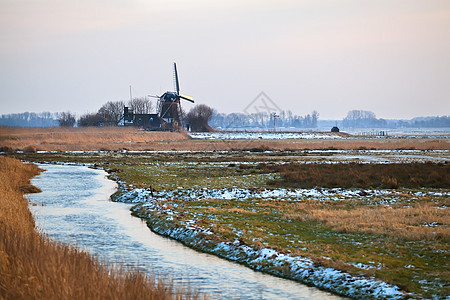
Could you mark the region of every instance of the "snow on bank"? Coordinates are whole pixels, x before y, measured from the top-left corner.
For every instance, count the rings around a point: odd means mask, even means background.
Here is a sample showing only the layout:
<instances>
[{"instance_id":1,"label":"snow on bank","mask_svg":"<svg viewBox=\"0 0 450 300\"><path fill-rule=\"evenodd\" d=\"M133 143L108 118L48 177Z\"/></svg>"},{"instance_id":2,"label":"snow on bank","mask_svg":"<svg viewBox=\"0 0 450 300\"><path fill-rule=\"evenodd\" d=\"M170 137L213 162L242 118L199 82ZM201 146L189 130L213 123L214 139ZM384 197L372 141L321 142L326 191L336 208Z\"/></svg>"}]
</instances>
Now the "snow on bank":
<instances>
[{"instance_id":1,"label":"snow on bank","mask_svg":"<svg viewBox=\"0 0 450 300\"><path fill-rule=\"evenodd\" d=\"M146 219L149 227L156 233L175 239L192 248L219 256L245 265L253 269L278 276L296 280L343 295L356 298L400 299L406 296L397 286L391 285L372 277L354 276L342 271L315 265L311 259L282 253L270 248L261 248L255 249L244 244L238 240L232 241L224 241L214 237L213 233L208 229L196 225L194 221L181 222L174 220L174 212L159 201L167 198L189 200L214 198L219 199L243 199L251 197L270 198L293 197L334 195L338 192L342 195L360 195L361 191L356 191L340 189L324 190L309 189L289 190L284 189L251 191L247 189L193 190L186 190L154 192L148 189L136 189L124 194L114 201L138 203L132 210L140 217ZM363 191L375 194L391 193L391 191Z\"/></svg>"},{"instance_id":2,"label":"snow on bank","mask_svg":"<svg viewBox=\"0 0 450 300\"><path fill-rule=\"evenodd\" d=\"M242 200L253 198L264 199L288 199L293 200L298 199L302 199L306 197L313 197L317 200L335 200L335 201L361 196L367 197L388 196L396 196L408 193L412 196L420 197L428 195L435 196L450 196L450 192L432 192L428 191L420 192L416 192L385 190L354 190L337 188L329 189L275 189L269 190L267 189L255 190L235 188L224 188L222 189L185 189L165 191L153 191L150 189L135 189L120 196L116 201L132 203L137 203L146 202L151 200L164 199L174 199L188 201L194 200L209 199L229 200L233 199Z\"/></svg>"},{"instance_id":3,"label":"snow on bank","mask_svg":"<svg viewBox=\"0 0 450 300\"><path fill-rule=\"evenodd\" d=\"M396 299L400 299L406 296L398 287L373 278L368 278L361 276L353 276L345 272L315 265L311 259L278 252L270 248L263 248L255 249L244 244L237 240L233 242L223 242L210 237L214 235L208 230L194 225L190 222L178 225L171 222L173 216L158 217L162 209L156 200L152 201L137 205L133 209L138 216L146 219L149 227L156 233L175 239L192 248L213 254L223 258L243 264L255 270L261 271L278 276L292 279L346 296L357 298ZM146 206L143 210L141 205Z\"/></svg>"},{"instance_id":4,"label":"snow on bank","mask_svg":"<svg viewBox=\"0 0 450 300\"><path fill-rule=\"evenodd\" d=\"M243 139L247 140L256 139L274 140L281 139L341 139L341 136L330 133L308 132L207 132L203 133L188 133L194 139L217 140L226 140Z\"/></svg>"}]
</instances>

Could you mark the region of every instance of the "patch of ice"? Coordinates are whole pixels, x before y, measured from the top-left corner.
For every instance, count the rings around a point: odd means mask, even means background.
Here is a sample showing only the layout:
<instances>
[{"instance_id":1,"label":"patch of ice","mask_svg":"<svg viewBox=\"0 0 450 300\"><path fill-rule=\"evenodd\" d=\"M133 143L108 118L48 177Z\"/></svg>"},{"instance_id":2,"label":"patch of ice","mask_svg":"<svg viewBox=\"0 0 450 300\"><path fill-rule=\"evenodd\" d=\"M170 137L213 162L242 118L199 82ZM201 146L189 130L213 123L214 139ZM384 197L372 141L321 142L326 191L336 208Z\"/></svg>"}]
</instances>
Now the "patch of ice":
<instances>
[{"instance_id":1,"label":"patch of ice","mask_svg":"<svg viewBox=\"0 0 450 300\"><path fill-rule=\"evenodd\" d=\"M338 135L330 133L312 132L208 132L204 133L188 133L193 139L216 140L234 140L238 139L253 140L263 139L267 140L288 139L342 139L342 137Z\"/></svg>"},{"instance_id":2,"label":"patch of ice","mask_svg":"<svg viewBox=\"0 0 450 300\"><path fill-rule=\"evenodd\" d=\"M376 268L375 266L374 268L374 266L361 263L350 263L354 266L360 269L368 270Z\"/></svg>"},{"instance_id":3,"label":"patch of ice","mask_svg":"<svg viewBox=\"0 0 450 300\"><path fill-rule=\"evenodd\" d=\"M430 227L437 227L442 224L440 224L437 222L433 222L429 223L424 223L423 226Z\"/></svg>"}]
</instances>

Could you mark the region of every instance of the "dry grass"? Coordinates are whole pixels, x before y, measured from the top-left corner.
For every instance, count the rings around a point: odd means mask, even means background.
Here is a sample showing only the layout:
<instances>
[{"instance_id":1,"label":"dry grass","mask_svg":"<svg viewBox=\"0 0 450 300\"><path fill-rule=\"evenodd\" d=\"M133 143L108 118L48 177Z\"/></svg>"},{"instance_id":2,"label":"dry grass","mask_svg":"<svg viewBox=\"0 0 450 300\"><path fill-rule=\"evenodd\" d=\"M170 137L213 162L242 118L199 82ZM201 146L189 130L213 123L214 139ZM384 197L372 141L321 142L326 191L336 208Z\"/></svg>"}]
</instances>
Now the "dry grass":
<instances>
[{"instance_id":1,"label":"dry grass","mask_svg":"<svg viewBox=\"0 0 450 300\"><path fill-rule=\"evenodd\" d=\"M339 140L331 139L315 140L317 139L289 140L211 140L206 141L202 140L195 140L160 142L151 143L150 149L163 151L168 150L203 151L215 151L238 150L254 151L279 150L283 151L288 150L296 151L297 150L357 150L392 150L405 149L428 150L446 150L450 149L450 141L442 139L378 139L360 138L362 139L343 139Z\"/></svg>"},{"instance_id":2,"label":"dry grass","mask_svg":"<svg viewBox=\"0 0 450 300\"><path fill-rule=\"evenodd\" d=\"M353 209L348 209L314 201L307 201L293 205L285 210L284 216L288 219L306 221L314 221L321 222L331 227L336 231L346 233L365 233L389 236L393 238L415 241L424 240L440 240L449 241L450 237L450 221L447 210L436 206L436 204L430 202L424 203L415 203L410 207L366 206L359 206Z\"/></svg>"},{"instance_id":3,"label":"dry grass","mask_svg":"<svg viewBox=\"0 0 450 300\"><path fill-rule=\"evenodd\" d=\"M186 133L164 132L148 132L129 127L77 128L63 128L59 127L47 128L32 128L0 127L0 149L22 150L32 152L38 150L52 151L97 150L158 150L162 151L173 150L199 151L228 150L296 150L325 149L340 149L344 150L363 149L383 149L387 150L406 149L429 150L450 150L450 140L435 138L399 139L372 139L368 138L348 139L326 139L266 140L193 140Z\"/></svg>"},{"instance_id":4,"label":"dry grass","mask_svg":"<svg viewBox=\"0 0 450 300\"><path fill-rule=\"evenodd\" d=\"M21 191L30 186L30 178L40 173L39 168L35 165L22 163L18 160L0 156L0 225L8 225L13 231L29 232L34 230L34 220L28 208L28 202L24 199Z\"/></svg>"},{"instance_id":5,"label":"dry grass","mask_svg":"<svg viewBox=\"0 0 450 300\"><path fill-rule=\"evenodd\" d=\"M171 286L156 284L145 275L137 272L129 272L125 270L116 270L110 273L109 267L94 260L87 254L65 245L53 243L46 238L30 233L22 234L10 230L5 226L0 226L1 239L0 243L1 253L0 276L0 295L7 299L172 299Z\"/></svg>"},{"instance_id":6,"label":"dry grass","mask_svg":"<svg viewBox=\"0 0 450 300\"><path fill-rule=\"evenodd\" d=\"M310 188L317 186L331 188L337 187L344 188L367 188L371 187L392 188L404 187L413 188L421 187L444 188L450 188L450 164L422 163L398 164L359 164L355 163L343 164L302 164L294 163L292 164L278 165L274 166L266 165L260 166L264 169L273 169L280 172L281 178L274 180L269 184L293 187Z\"/></svg>"},{"instance_id":7,"label":"dry grass","mask_svg":"<svg viewBox=\"0 0 450 300\"><path fill-rule=\"evenodd\" d=\"M181 292L174 294L172 285L159 282L137 271L114 269L92 258L88 254L73 247L54 242L45 237L41 236L35 231L33 218L28 208L27 200L23 198L20 188L25 185L29 185L29 179L40 171L35 165L23 164L15 159L0 156L0 299L175 299L183 299L198 298L198 294L190 295Z\"/></svg>"},{"instance_id":8,"label":"dry grass","mask_svg":"<svg viewBox=\"0 0 450 300\"><path fill-rule=\"evenodd\" d=\"M169 132L151 132L139 130L131 127L103 127L99 128L95 127L71 128L56 127L46 128L28 128L6 127L0 127L0 147L9 148L13 150L18 149L31 152L38 150L57 151L86 150L118 150L127 149L131 150L144 149L148 149L151 143L157 141L185 140L190 138L185 133Z\"/></svg>"},{"instance_id":9,"label":"dry grass","mask_svg":"<svg viewBox=\"0 0 450 300\"><path fill-rule=\"evenodd\" d=\"M233 213L245 215L254 215L256 214L254 211L248 210L242 208L234 207L226 209L221 209L214 207L208 207L207 212L216 213Z\"/></svg>"}]
</instances>

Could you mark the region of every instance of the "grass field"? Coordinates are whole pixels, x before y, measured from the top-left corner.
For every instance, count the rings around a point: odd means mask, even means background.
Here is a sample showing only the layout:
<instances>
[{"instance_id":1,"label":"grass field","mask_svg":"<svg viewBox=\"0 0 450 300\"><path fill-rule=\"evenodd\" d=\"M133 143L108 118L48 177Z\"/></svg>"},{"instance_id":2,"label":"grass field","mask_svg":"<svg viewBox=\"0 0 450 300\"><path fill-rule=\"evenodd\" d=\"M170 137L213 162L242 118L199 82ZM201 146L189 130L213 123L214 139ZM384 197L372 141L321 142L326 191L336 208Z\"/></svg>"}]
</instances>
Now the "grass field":
<instances>
[{"instance_id":1,"label":"grass field","mask_svg":"<svg viewBox=\"0 0 450 300\"><path fill-rule=\"evenodd\" d=\"M448 139L436 138L417 138L413 139L403 138L374 139L370 138L354 137L339 139L301 139L279 140L212 140L208 141L191 139L186 133L166 132L148 132L129 127L78 128L63 128L59 127L49 128L26 128L0 127L0 150L8 151L15 150L21 150L29 152L40 151L96 151L100 150L111 151L129 150L140 151L170 151L174 150L195 151L264 150L302 150L325 149L359 150L376 149L389 150L406 149L429 150L445 150L450 149L450 143Z\"/></svg>"},{"instance_id":2,"label":"grass field","mask_svg":"<svg viewBox=\"0 0 450 300\"><path fill-rule=\"evenodd\" d=\"M413 298L445 298L449 293L450 270L448 265L449 255L449 202L448 151L295 151L263 152L258 148L247 151L208 152L158 152L32 153L14 154L32 161L49 162L73 162L87 164L107 170L112 178L119 182L121 187L115 198L131 195L126 199L134 201L139 193L147 193L133 209L135 214L147 219L150 227L155 230L162 224L168 228L191 228L210 233L202 237L212 243L227 242L249 246L253 249L272 249L280 253L312 259L316 267L328 267L346 272L352 275L378 279L398 286ZM287 269L268 263L257 267L281 276L291 277ZM194 248L226 256L215 251L210 244L197 243ZM335 183L329 184L330 177L339 179ZM334 291L346 295L344 291Z\"/></svg>"},{"instance_id":3,"label":"grass field","mask_svg":"<svg viewBox=\"0 0 450 300\"><path fill-rule=\"evenodd\" d=\"M28 202L23 196L24 191L38 191L30 185L30 178L36 175L40 172L36 165L25 164L16 159L0 156L0 299L176 299L199 298L199 295L190 296L182 292L176 292L171 284L160 281L156 282L149 276L140 272L111 266L91 257L85 252L78 250L72 246L54 242L36 232L33 218L28 208Z\"/></svg>"}]
</instances>

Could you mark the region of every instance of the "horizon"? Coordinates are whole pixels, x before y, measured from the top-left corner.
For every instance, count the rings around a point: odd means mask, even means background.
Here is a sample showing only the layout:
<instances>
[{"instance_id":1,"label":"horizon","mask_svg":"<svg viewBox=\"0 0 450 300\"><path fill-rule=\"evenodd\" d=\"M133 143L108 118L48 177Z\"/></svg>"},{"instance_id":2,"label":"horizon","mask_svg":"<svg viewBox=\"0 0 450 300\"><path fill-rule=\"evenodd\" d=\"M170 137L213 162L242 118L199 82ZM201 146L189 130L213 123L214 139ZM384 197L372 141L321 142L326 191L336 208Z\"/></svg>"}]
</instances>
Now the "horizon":
<instances>
[{"instance_id":1,"label":"horizon","mask_svg":"<svg viewBox=\"0 0 450 300\"><path fill-rule=\"evenodd\" d=\"M74 115L77 119L82 116L86 114L88 114L97 113L98 109L97 111L87 112L79 114L69 111L52 112L48 111L42 111L38 112L34 111L28 111L16 112L0 114L0 117L10 115L22 114L27 113L33 113L38 114L45 113L56 114L61 113L68 112ZM409 118L387 118L381 117L376 114L376 112L374 112L376 117L376 119L391 120L406 120L404 121L420 118L428 118L445 117L449 117L450 115L420 115ZM318 111L319 115L318 117L318 121L342 121L347 115L339 119L325 119L320 117L320 111ZM212 107L212 109L220 114L224 114L228 115L236 113L237 114L241 113L242 114L247 114L244 112L237 112L239 111L234 112L226 113L218 111ZM293 115L300 116L302 117L306 115L311 114L311 112L307 113L303 115L297 114L293 111Z\"/></svg>"}]
</instances>

